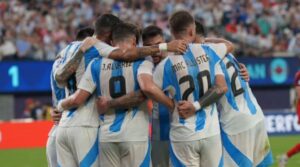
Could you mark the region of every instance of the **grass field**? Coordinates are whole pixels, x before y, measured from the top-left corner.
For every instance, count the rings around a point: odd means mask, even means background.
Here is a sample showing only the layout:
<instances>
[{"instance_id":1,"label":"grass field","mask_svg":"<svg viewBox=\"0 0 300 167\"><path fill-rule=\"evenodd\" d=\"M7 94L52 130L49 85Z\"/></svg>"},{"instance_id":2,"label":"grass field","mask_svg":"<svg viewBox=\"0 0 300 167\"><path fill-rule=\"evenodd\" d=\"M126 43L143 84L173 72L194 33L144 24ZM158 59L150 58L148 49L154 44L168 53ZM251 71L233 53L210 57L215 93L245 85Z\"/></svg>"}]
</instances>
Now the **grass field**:
<instances>
[{"instance_id":1,"label":"grass field","mask_svg":"<svg viewBox=\"0 0 300 167\"><path fill-rule=\"evenodd\" d=\"M0 166L3 167L46 167L47 165L46 160L45 149L41 148L42 149L31 149L5 150L1 150L0 153ZM300 135L296 136L278 136L270 137L271 144L274 158L275 161L277 155L284 152L290 148L298 142L300 142ZM287 167L300 167L300 154L299 154L290 159L288 163ZM278 166L276 160L274 166L272 167L276 167Z\"/></svg>"}]
</instances>

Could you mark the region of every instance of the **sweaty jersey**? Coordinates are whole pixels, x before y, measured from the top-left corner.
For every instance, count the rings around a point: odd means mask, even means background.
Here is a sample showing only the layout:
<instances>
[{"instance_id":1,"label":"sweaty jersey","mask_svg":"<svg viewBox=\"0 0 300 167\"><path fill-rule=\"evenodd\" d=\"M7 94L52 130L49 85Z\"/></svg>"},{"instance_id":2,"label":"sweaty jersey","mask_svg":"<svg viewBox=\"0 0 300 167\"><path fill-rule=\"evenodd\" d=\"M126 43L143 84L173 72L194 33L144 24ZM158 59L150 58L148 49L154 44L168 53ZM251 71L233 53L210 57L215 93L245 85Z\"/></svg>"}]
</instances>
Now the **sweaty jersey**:
<instances>
[{"instance_id":1,"label":"sweaty jersey","mask_svg":"<svg viewBox=\"0 0 300 167\"><path fill-rule=\"evenodd\" d=\"M255 126L259 122L264 119L264 116L262 110L257 102L256 98L254 96L248 83L242 79L240 75L238 74L239 70L239 65L233 55L229 54L221 61L221 67L224 74L228 89L227 93L219 100L218 104L218 108L220 112L220 123L221 127L227 134L232 135L236 134L249 129Z\"/></svg>"},{"instance_id":2,"label":"sweaty jersey","mask_svg":"<svg viewBox=\"0 0 300 167\"><path fill-rule=\"evenodd\" d=\"M218 63L226 55L226 46L223 44L209 44L205 45L197 44L189 44L187 51L184 55L177 55L169 56L162 61L156 68L153 77L157 85L159 86L178 102L181 100L187 100L191 102L198 101L211 86L215 84L215 75L221 73ZM172 114L171 118L170 141L190 141L197 140L219 134L220 133L216 103L209 106L196 112L194 116L186 119L180 118L176 107ZM163 111L161 108L159 112Z\"/></svg>"},{"instance_id":3,"label":"sweaty jersey","mask_svg":"<svg viewBox=\"0 0 300 167\"><path fill-rule=\"evenodd\" d=\"M153 64L149 61L145 60L141 60L133 62L122 62L104 58L98 58L91 63L86 71L82 80L79 85L79 88L87 91L91 93L95 91L97 92L97 96L104 96L110 99L118 98L130 92L139 90L139 84L137 78L139 74L148 74L152 75ZM137 107L126 109L111 109L104 114L100 116L100 142L112 142L135 141L148 141L148 133L149 119L146 101Z\"/></svg>"},{"instance_id":4,"label":"sweaty jersey","mask_svg":"<svg viewBox=\"0 0 300 167\"><path fill-rule=\"evenodd\" d=\"M99 118L98 113L96 109L95 102L95 95L91 95L91 96L82 106L68 110L63 112L61 120L58 126L66 127L77 126L81 126L98 127L100 122L99 123ZM116 48L109 46L109 45L99 41L98 43L85 52L76 71L70 78L67 83L66 90L67 97L71 95L77 90L77 87L89 63L95 58L102 56L107 56ZM61 52L62 59L59 66L58 70L62 69L65 64L73 57L78 50L82 42L75 41L70 44L63 50Z\"/></svg>"}]
</instances>

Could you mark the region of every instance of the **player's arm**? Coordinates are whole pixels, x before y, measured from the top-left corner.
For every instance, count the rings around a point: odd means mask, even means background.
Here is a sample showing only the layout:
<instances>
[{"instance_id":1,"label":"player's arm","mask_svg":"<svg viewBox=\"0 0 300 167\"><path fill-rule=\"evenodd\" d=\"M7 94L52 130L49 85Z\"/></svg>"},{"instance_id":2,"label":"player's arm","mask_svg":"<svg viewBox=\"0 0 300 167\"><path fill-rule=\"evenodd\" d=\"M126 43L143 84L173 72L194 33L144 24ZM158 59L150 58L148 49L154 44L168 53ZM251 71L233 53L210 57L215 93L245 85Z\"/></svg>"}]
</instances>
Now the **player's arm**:
<instances>
[{"instance_id":1,"label":"player's arm","mask_svg":"<svg viewBox=\"0 0 300 167\"><path fill-rule=\"evenodd\" d=\"M71 75L75 72L78 67L85 52L99 41L95 38L91 37L87 37L82 43L80 47L77 52L76 52L73 54L75 55L70 58L56 70L55 77L56 82L60 85L66 85L67 81Z\"/></svg>"},{"instance_id":2,"label":"player's arm","mask_svg":"<svg viewBox=\"0 0 300 167\"><path fill-rule=\"evenodd\" d=\"M65 99L60 101L57 107L59 111L69 110L69 109L77 107L83 104L90 96L93 93L97 86L95 82L98 78L98 76L97 75L94 79L92 74L96 69L93 68L100 68L99 64L97 63L98 59L97 59L93 61L88 65L88 66L78 86L78 88L74 94L69 97Z\"/></svg>"},{"instance_id":3,"label":"player's arm","mask_svg":"<svg viewBox=\"0 0 300 167\"><path fill-rule=\"evenodd\" d=\"M135 92L131 92L118 98L114 99L108 100L108 98L102 96L97 99L97 106L99 114L104 114L107 110L111 108L116 109L126 109L138 106L140 104L146 100L145 96L144 95L141 91L137 91Z\"/></svg>"},{"instance_id":4,"label":"player's arm","mask_svg":"<svg viewBox=\"0 0 300 167\"><path fill-rule=\"evenodd\" d=\"M226 53L229 53L234 51L234 44L227 40L220 38L205 38L205 43L217 43L215 44L220 43L226 44L225 45L227 49Z\"/></svg>"},{"instance_id":5,"label":"player's arm","mask_svg":"<svg viewBox=\"0 0 300 167\"><path fill-rule=\"evenodd\" d=\"M78 107L82 105L88 99L91 94L90 92L80 89L78 89L75 93L67 98L60 101L57 109L60 111L69 110L69 109Z\"/></svg>"},{"instance_id":6,"label":"player's arm","mask_svg":"<svg viewBox=\"0 0 300 167\"><path fill-rule=\"evenodd\" d=\"M153 76L148 74L140 74L138 77L139 84L141 89L145 95L149 98L150 98L155 101L164 105L170 109L172 111L174 107L174 102L167 96L165 94L154 82L153 80Z\"/></svg>"},{"instance_id":7,"label":"player's arm","mask_svg":"<svg viewBox=\"0 0 300 167\"><path fill-rule=\"evenodd\" d=\"M245 65L246 64L240 63L239 62L239 67L240 67L239 71L241 78L247 82L251 81L250 80L250 77L247 69Z\"/></svg>"},{"instance_id":8,"label":"player's arm","mask_svg":"<svg viewBox=\"0 0 300 167\"><path fill-rule=\"evenodd\" d=\"M162 51L177 52L184 53L187 47L187 43L183 40L175 40L168 43L163 43L158 45L139 47L140 48L121 49L119 48L112 51L108 56L109 58L121 61L134 61L138 59L144 58L147 56L151 55L156 54Z\"/></svg>"}]
</instances>

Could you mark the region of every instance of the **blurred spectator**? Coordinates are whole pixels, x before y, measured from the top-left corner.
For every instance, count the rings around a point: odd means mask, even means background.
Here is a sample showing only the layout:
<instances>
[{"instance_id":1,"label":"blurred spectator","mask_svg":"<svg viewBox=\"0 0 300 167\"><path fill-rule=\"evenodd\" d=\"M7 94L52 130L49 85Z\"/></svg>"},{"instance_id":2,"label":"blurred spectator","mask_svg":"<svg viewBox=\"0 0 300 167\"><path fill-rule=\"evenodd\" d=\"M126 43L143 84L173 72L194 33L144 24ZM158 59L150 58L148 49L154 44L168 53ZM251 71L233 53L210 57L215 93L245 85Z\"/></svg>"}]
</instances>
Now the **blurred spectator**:
<instances>
[{"instance_id":1,"label":"blurred spectator","mask_svg":"<svg viewBox=\"0 0 300 167\"><path fill-rule=\"evenodd\" d=\"M52 0L32 0L28 1L20 0L0 1L0 59L13 59L17 58L24 59L47 60L53 60L55 56L68 42L72 41L75 33L78 28L92 25L95 18L104 13L110 12L118 16L122 19L136 24L142 28L151 24L155 24L162 28L167 39L171 37L168 28L168 16L177 10L187 10L191 12L197 20L201 22L207 27L208 35L225 37L235 42L237 46L237 51L239 55L256 56L280 56L278 55L292 56L299 53L299 45L295 36L300 32L300 0L287 1L269 0L242 0L238 1L230 0L200 0L196 1L192 0Z\"/></svg>"},{"instance_id":2,"label":"blurred spectator","mask_svg":"<svg viewBox=\"0 0 300 167\"><path fill-rule=\"evenodd\" d=\"M289 43L288 50L291 54L293 54L297 56L300 56L300 34L299 32L296 36L291 39Z\"/></svg>"}]
</instances>

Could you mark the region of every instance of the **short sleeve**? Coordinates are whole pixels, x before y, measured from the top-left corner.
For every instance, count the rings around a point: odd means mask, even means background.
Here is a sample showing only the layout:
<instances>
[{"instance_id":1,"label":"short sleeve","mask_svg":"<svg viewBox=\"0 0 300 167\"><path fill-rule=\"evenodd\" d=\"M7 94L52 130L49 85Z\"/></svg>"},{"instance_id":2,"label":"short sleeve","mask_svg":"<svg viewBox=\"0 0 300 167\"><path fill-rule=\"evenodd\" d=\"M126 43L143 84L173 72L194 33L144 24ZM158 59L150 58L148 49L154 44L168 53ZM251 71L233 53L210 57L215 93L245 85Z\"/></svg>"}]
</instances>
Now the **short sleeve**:
<instances>
[{"instance_id":1,"label":"short sleeve","mask_svg":"<svg viewBox=\"0 0 300 167\"><path fill-rule=\"evenodd\" d=\"M211 44L206 44L221 58L219 59L223 59L227 53L227 48L225 44L223 43L216 43L218 44L214 43L209 43Z\"/></svg>"},{"instance_id":2,"label":"short sleeve","mask_svg":"<svg viewBox=\"0 0 300 167\"><path fill-rule=\"evenodd\" d=\"M97 86L95 81L93 81L99 77L93 78L93 73L95 73L94 69L92 68L101 68L99 67L95 67L95 64L93 64L97 61L95 60L91 62L88 66L78 86L78 88L83 90L87 91L92 94L96 88L96 86Z\"/></svg>"},{"instance_id":3,"label":"short sleeve","mask_svg":"<svg viewBox=\"0 0 300 167\"><path fill-rule=\"evenodd\" d=\"M143 74L147 74L151 75L153 74L153 70L154 66L152 62L148 60L144 60L140 65L138 69L138 73L137 75Z\"/></svg>"},{"instance_id":4,"label":"short sleeve","mask_svg":"<svg viewBox=\"0 0 300 167\"><path fill-rule=\"evenodd\" d=\"M105 58L109 57L109 56L113 50L114 51L115 49L119 49L117 47L113 47L105 43L100 41L101 42L98 42L93 46L98 50L99 54L103 57L107 57Z\"/></svg>"},{"instance_id":5,"label":"short sleeve","mask_svg":"<svg viewBox=\"0 0 300 167\"><path fill-rule=\"evenodd\" d=\"M163 89L163 81L164 65L166 63L163 63L167 60L164 60L158 64L155 69L153 75L154 83L159 87L162 89Z\"/></svg>"}]
</instances>

